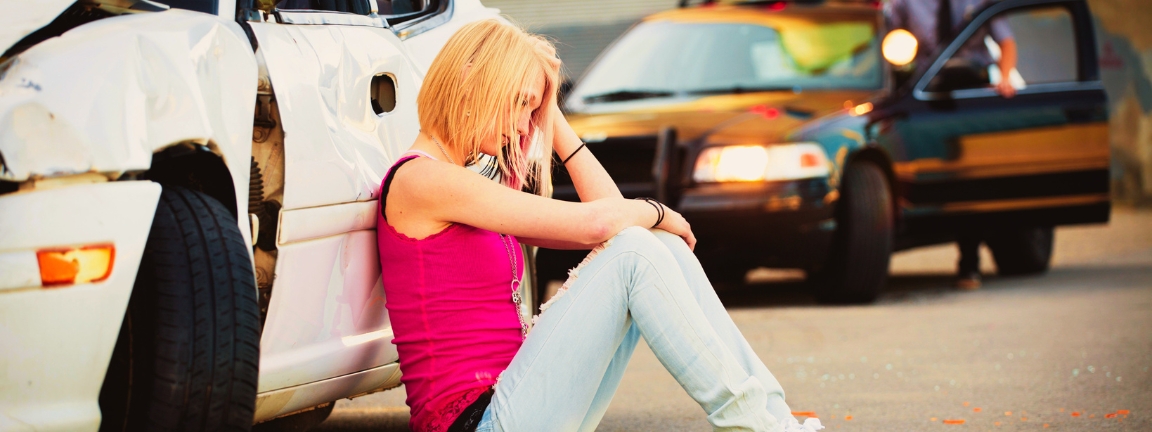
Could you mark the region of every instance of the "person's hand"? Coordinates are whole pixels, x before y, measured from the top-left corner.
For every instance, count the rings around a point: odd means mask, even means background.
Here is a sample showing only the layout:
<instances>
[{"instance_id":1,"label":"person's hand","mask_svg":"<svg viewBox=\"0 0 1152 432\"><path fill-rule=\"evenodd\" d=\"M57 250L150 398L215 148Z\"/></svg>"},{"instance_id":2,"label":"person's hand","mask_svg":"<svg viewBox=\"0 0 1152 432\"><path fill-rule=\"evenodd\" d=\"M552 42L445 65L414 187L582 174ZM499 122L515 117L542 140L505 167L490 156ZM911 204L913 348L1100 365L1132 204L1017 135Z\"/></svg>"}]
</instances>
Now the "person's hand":
<instances>
[{"instance_id":1,"label":"person's hand","mask_svg":"<svg viewBox=\"0 0 1152 432\"><path fill-rule=\"evenodd\" d=\"M558 56L555 48L553 44L538 36L533 38L536 50L549 61L549 65L556 74L559 75L561 64L561 60Z\"/></svg>"},{"instance_id":2,"label":"person's hand","mask_svg":"<svg viewBox=\"0 0 1152 432\"><path fill-rule=\"evenodd\" d=\"M661 204L664 209L664 220L655 228L664 230L680 237L685 241L690 249L693 251L697 241L692 231L689 223L685 220L681 214Z\"/></svg>"},{"instance_id":3,"label":"person's hand","mask_svg":"<svg viewBox=\"0 0 1152 432\"><path fill-rule=\"evenodd\" d=\"M1005 98L1011 98L1015 96L1016 90L1007 77L1003 77L998 84L994 86L996 92Z\"/></svg>"}]
</instances>

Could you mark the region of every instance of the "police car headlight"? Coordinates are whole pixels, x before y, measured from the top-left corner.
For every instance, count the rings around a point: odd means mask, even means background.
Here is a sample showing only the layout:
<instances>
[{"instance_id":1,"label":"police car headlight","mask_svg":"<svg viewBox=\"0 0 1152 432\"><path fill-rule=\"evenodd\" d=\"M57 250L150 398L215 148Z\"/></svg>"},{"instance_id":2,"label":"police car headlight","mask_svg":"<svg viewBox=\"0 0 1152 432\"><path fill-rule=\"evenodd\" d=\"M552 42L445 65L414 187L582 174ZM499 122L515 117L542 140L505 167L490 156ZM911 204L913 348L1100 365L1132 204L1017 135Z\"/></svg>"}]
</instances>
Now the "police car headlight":
<instances>
[{"instance_id":1,"label":"police car headlight","mask_svg":"<svg viewBox=\"0 0 1152 432\"><path fill-rule=\"evenodd\" d=\"M706 148L697 158L692 176L696 182L739 182L792 180L825 177L830 173L829 163L823 149L816 143L791 143L766 146L754 145L719 146Z\"/></svg>"}]
</instances>

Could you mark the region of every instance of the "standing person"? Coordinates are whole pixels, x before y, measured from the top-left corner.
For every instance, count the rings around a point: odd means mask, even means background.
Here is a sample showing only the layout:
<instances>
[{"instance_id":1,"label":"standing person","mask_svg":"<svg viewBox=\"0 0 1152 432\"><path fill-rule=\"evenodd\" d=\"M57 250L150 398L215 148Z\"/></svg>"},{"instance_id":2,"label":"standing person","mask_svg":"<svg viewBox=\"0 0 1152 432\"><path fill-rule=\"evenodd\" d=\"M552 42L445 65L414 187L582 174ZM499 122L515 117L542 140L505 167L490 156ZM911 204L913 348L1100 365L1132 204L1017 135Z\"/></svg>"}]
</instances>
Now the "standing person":
<instances>
[{"instance_id":1,"label":"standing person","mask_svg":"<svg viewBox=\"0 0 1152 432\"><path fill-rule=\"evenodd\" d=\"M681 215L653 200L627 200L564 119L556 103L560 64L550 43L492 19L465 26L452 36L431 65L416 102L422 131L412 147L388 172L381 187L378 236L384 288L415 431L592 431L601 419L641 336L663 364L702 409L715 430L812 431L822 429L817 419L801 425L792 417L780 385L747 343L721 304L691 250L697 240ZM541 314L529 333L529 319L521 315L517 291L524 263L519 242L545 247L594 249ZM547 184L548 160L528 155L550 155L554 149L565 165L583 202L573 204L523 192ZM494 156L502 185L465 168L483 154Z\"/></svg>"},{"instance_id":2,"label":"standing person","mask_svg":"<svg viewBox=\"0 0 1152 432\"><path fill-rule=\"evenodd\" d=\"M887 14L892 28L904 28L915 36L923 49L917 53L917 64L921 67L927 67L926 61L937 55L962 29L960 25L970 20L973 14L987 4L987 0L891 0ZM1001 18L996 18L971 36L948 62L963 62L978 74L979 83L990 84L987 67L996 63L1000 76L994 88L1002 97L1011 98L1017 93L1011 83L1010 74L1017 64L1017 46L1007 22ZM982 283L979 250L982 239L981 233L973 228L966 228L957 235L957 242L960 255L956 285L962 289L978 289ZM990 36L999 45L1001 53L999 60L995 61L984 42L985 36Z\"/></svg>"}]
</instances>

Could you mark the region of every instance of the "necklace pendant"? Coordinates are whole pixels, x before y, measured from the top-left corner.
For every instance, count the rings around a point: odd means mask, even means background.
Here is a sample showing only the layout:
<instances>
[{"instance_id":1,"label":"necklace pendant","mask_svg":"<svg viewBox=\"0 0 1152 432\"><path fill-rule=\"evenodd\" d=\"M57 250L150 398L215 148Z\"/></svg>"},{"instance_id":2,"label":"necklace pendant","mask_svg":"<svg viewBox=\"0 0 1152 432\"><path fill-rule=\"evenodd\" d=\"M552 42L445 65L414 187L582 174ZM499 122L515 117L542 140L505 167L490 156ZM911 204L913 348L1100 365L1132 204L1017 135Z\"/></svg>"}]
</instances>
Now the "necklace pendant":
<instances>
[{"instance_id":1,"label":"necklace pendant","mask_svg":"<svg viewBox=\"0 0 1152 432\"><path fill-rule=\"evenodd\" d=\"M512 295L512 299L515 305L519 308L520 304L521 306L522 299L519 293L520 292L513 292Z\"/></svg>"}]
</instances>

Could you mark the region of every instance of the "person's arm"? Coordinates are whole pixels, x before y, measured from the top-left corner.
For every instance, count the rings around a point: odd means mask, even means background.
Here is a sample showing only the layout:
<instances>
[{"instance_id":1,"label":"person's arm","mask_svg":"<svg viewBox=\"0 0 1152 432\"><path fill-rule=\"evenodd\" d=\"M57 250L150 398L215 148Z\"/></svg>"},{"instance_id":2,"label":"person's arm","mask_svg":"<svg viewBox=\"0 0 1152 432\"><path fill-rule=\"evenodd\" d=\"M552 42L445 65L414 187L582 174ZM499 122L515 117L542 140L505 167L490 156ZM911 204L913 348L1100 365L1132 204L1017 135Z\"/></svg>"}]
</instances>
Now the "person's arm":
<instances>
[{"instance_id":1,"label":"person's arm","mask_svg":"<svg viewBox=\"0 0 1152 432\"><path fill-rule=\"evenodd\" d=\"M403 202L423 218L450 223L460 223L492 231L513 235L523 239L539 239L534 243L526 243L544 247L585 246L598 244L614 236L625 228L632 226L650 227L657 221L658 211L646 201L630 200L618 196L600 198L589 202L573 203L542 197L508 188L464 168L420 158L407 164L404 171L394 174L392 194L401 194ZM665 207L664 221L657 227L682 237L690 247L694 247L696 241L686 221L677 213Z\"/></svg>"},{"instance_id":2,"label":"person's arm","mask_svg":"<svg viewBox=\"0 0 1152 432\"><path fill-rule=\"evenodd\" d=\"M622 198L621 192L610 176L588 148L581 149L582 142L565 118L559 107L553 104L554 132L553 147L562 164L565 159L569 159L564 165L582 202L590 202L605 198Z\"/></svg>"},{"instance_id":3,"label":"person's arm","mask_svg":"<svg viewBox=\"0 0 1152 432\"><path fill-rule=\"evenodd\" d=\"M999 42L1001 54L998 66L1001 75L1000 80L996 87L997 92L1006 98L1010 98L1014 96L1016 91L1011 82L1011 71L1016 67L1017 61L1017 46L1014 38L1008 38Z\"/></svg>"},{"instance_id":4,"label":"person's arm","mask_svg":"<svg viewBox=\"0 0 1152 432\"><path fill-rule=\"evenodd\" d=\"M907 20L906 16L907 10L904 0L893 0L888 3L886 11L887 11L886 15L888 19L889 30L892 30L900 28L907 30L906 26ZM925 43L922 40L921 43Z\"/></svg>"}]
</instances>

